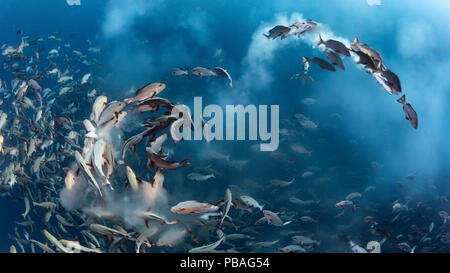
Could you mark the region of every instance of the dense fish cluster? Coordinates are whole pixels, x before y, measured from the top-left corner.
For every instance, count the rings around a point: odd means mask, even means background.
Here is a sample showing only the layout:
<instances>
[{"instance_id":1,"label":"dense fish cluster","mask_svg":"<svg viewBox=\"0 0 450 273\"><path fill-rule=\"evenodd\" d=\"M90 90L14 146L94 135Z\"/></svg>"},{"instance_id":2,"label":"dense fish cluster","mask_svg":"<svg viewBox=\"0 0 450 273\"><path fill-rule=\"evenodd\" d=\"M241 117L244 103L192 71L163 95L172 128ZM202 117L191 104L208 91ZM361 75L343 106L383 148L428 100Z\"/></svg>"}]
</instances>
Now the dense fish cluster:
<instances>
[{"instance_id":1,"label":"dense fish cluster","mask_svg":"<svg viewBox=\"0 0 450 273\"><path fill-rule=\"evenodd\" d=\"M3 65L0 72L1 111L0 118L0 137L1 163L0 194L24 204L23 221L16 222L15 233L9 235L12 241L11 252L77 253L174 251L196 253L203 252L260 252L301 253L327 250L323 235L315 230L324 220L335 219L363 210L373 212L366 203L360 202L376 188L371 186L361 191L342 196L332 205L317 196L314 188L331 181L335 168L325 170L312 165L300 172L287 154L310 158L314 152L296 141L301 133L299 127L308 131L318 130L319 124L302 114L295 114L294 120L282 120L281 137L289 152L274 152L270 154L271 160L296 171L295 177L271 178L257 183L249 177L238 186L228 180L225 192L203 200L174 200L165 187L165 173L187 170L186 180L196 184L211 183L225 174L215 168L221 164L232 172L245 172L251 161L232 159L230 155L217 152L208 153L208 165L192 165L189 158L181 157L175 151L183 140L179 130L182 121L192 122L185 106L162 97L167 86L160 82L151 82L134 91L134 96L111 99L100 87L102 80L97 74L100 65L95 56L100 50L89 41L89 49L85 52L64 43L58 32L44 38L33 39L23 35L17 45L2 45ZM348 251L359 253L381 253L383 248L407 252L444 251L450 242L449 216L445 209L434 213L440 220L420 224L414 220L425 210L431 210L431 205L419 202L411 208L411 203L396 200L392 206L392 220L371 215L357 221L367 226L371 240L360 241L355 234L347 234L351 225L337 225L330 240L342 240ZM326 70L336 71L335 66L345 69L341 56L359 55L359 62L391 95L402 92L398 77L385 67L378 52L355 38L351 48L336 40L324 40L319 33L319 44L325 46L327 59L302 57L304 73L297 76L307 82L314 82L307 73L311 62ZM311 20L288 26L275 26L265 36L270 39L300 36L320 29L319 24ZM201 77L215 76L227 78L232 88L231 74L221 67L210 68L196 67L190 72ZM303 201L297 191L289 191L289 197L280 199L273 195L305 181L312 182ZM417 129L417 115L404 96L399 100L411 124ZM388 229L397 221L408 227L408 231L394 232ZM189 70L176 67L170 72L176 76L189 75ZM313 98L302 99L304 106L318 103ZM371 168L383 168L382 164L372 161ZM437 202L448 203L448 197L443 196ZM261 197L270 192L271 200ZM67 1L76 5L81 1Z\"/></svg>"},{"instance_id":2,"label":"dense fish cluster","mask_svg":"<svg viewBox=\"0 0 450 273\"><path fill-rule=\"evenodd\" d=\"M304 56L302 60L304 72L300 74L296 74L290 79L298 79L305 83L313 83L313 78L307 74L310 67L309 62L313 63L321 69L336 72L335 66L345 71L344 63L340 55L350 57L352 53L357 56L357 64L362 65L366 72L373 76L384 90L391 94L397 95L402 92L401 84L397 75L393 72L385 67L381 54L375 49L364 43L360 43L356 36L351 44L351 47L347 47L343 42L331 39L324 40L319 32L317 45L323 46L323 50L326 54L328 61L318 57L309 58ZM278 37L285 38L292 35L296 35L299 39L301 34L320 31L320 24L308 18L305 22L296 22L289 27L278 25L269 30L269 34L262 34L268 38L275 39ZM405 94L403 97L397 101L403 105L403 109L406 115L406 119L409 120L413 128L417 129L418 125L418 119L416 113L410 104L405 102Z\"/></svg>"}]
</instances>

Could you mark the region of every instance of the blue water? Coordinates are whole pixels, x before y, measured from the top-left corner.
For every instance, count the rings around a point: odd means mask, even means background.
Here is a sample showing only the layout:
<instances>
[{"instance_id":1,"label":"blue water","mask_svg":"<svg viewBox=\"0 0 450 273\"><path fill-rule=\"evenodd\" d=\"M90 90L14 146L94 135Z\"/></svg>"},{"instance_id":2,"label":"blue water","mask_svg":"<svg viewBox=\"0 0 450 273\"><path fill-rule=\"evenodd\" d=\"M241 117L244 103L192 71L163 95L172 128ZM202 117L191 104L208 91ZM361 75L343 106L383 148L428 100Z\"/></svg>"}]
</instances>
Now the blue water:
<instances>
[{"instance_id":1,"label":"blue water","mask_svg":"<svg viewBox=\"0 0 450 273\"><path fill-rule=\"evenodd\" d=\"M166 173L166 187L175 203L184 200L201 200L212 202L222 199L228 185L238 185L273 211L297 211L299 216L309 215L320 221L318 225L300 222L291 224L322 242L315 252L343 252L349 249L334 235L344 233L362 245L381 238L369 233L369 224L362 219L369 214L392 234L382 249L388 252L398 252L397 243L406 241L412 246L418 243L394 238L399 234L407 235L413 223L425 230L434 221L433 250L449 252L449 247L434 237L450 232L448 223L444 225L438 211L450 211L450 203L438 200L444 196L450 196L450 115L448 109L450 79L447 74L450 67L450 20L448 16L450 4L442 1L382 1L382 6L370 6L363 0L309 1L220 1L82 1L82 6L68 6L64 0L28 1L3 0L0 15L0 43L16 46L20 43L18 28L33 40L61 31L62 45L70 42L71 48L86 52L89 47L88 40L102 52L87 55L97 63L95 76L101 78L94 87L112 100L130 96L128 90L138 88L149 82L163 81L167 86L163 97L193 106L193 96L203 96L203 104L259 104L280 106L280 119L293 121L294 127L280 124L280 128L302 132L281 142L277 151L293 163L283 163L274 159L269 152L255 152L250 147L260 142L244 141L183 142L175 148L178 158L190 157L193 167ZM399 97L386 93L372 77L356 66L351 58L344 58L345 71L330 72L321 70L311 63L310 71L315 83L306 85L290 79L293 74L302 72L301 56L326 58L318 48L294 37L270 42L283 44L272 50L258 44L261 29L273 26L283 17L290 23L294 13L317 21L336 36L352 41L355 35L381 53L385 65L399 76L407 102L413 106L419 116L419 127L415 131L406 119L401 105L395 101ZM207 155L210 150L220 151L234 159L250 161L242 172L215 161L214 168L225 174L212 181L196 184L183 178L196 166L205 166L212 162ZM12 242L7 235L14 233L14 221L22 221L23 203L3 197L0 201L1 228L0 251L7 252ZM171 68L176 67L225 67L233 78L233 88L229 88L225 79L201 79L197 76L175 77L170 74ZM356 212L348 211L340 218L334 218L340 211L333 205L352 192L362 192ZM288 188L275 189L269 183L270 179L290 180L312 166L321 168L312 177L299 180ZM280 235L281 229L267 225L258 241L281 239L281 247L289 243L289 237ZM287 200L294 196L304 200L318 198L321 204L304 211ZM392 212L392 204L397 200L411 207L394 224L389 223L396 214ZM299 112L320 125L315 131L303 128L293 116ZM311 156L295 154L290 148L290 143L299 143L312 151ZM47 51L58 46L58 42L45 40L42 44ZM312 105L301 104L303 98L315 98L319 103ZM26 47L24 54L31 57L35 50ZM339 225L352 225L343 232L337 231ZM81 75L91 71L80 64ZM371 161L382 164L382 168L372 168ZM374 191L363 193L368 186L377 187ZM417 202L422 202L425 208L417 208ZM85 116L89 115L90 107L86 105ZM416 174L413 180L405 178L411 174ZM419 249L426 248L427 244L419 244ZM5 72L0 77L4 80L8 77ZM251 216L255 222L260 214ZM17 189L12 193L21 196ZM37 230L36 237L43 237Z\"/></svg>"}]
</instances>

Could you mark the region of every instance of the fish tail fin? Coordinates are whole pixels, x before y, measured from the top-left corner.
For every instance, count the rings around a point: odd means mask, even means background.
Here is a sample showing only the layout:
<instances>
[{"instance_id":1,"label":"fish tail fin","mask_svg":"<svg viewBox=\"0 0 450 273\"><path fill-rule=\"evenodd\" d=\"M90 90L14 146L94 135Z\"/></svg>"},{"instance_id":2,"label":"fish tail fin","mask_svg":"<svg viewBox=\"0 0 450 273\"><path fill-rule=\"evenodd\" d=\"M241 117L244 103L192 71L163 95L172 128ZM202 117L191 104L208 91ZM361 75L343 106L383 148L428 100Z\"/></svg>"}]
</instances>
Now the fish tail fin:
<instances>
[{"instance_id":1,"label":"fish tail fin","mask_svg":"<svg viewBox=\"0 0 450 273\"><path fill-rule=\"evenodd\" d=\"M295 181L295 177L292 179L291 180L289 183L293 183Z\"/></svg>"},{"instance_id":2,"label":"fish tail fin","mask_svg":"<svg viewBox=\"0 0 450 273\"><path fill-rule=\"evenodd\" d=\"M181 164L179 165L186 166L190 166L189 158L185 159L179 163Z\"/></svg>"},{"instance_id":3,"label":"fish tail fin","mask_svg":"<svg viewBox=\"0 0 450 273\"><path fill-rule=\"evenodd\" d=\"M352 43L353 44L359 44L359 41L356 35Z\"/></svg>"},{"instance_id":4,"label":"fish tail fin","mask_svg":"<svg viewBox=\"0 0 450 273\"><path fill-rule=\"evenodd\" d=\"M268 39L270 39L270 36L264 33L263 32L263 36L264 36Z\"/></svg>"},{"instance_id":5,"label":"fish tail fin","mask_svg":"<svg viewBox=\"0 0 450 273\"><path fill-rule=\"evenodd\" d=\"M399 99L398 98L397 102L402 103L406 102L405 101L405 95L404 95Z\"/></svg>"},{"instance_id":6,"label":"fish tail fin","mask_svg":"<svg viewBox=\"0 0 450 273\"><path fill-rule=\"evenodd\" d=\"M318 36L318 40L317 45L323 44L323 40L319 32Z\"/></svg>"},{"instance_id":7,"label":"fish tail fin","mask_svg":"<svg viewBox=\"0 0 450 273\"><path fill-rule=\"evenodd\" d=\"M264 206L266 205L263 205L259 207L260 211L262 211Z\"/></svg>"},{"instance_id":8,"label":"fish tail fin","mask_svg":"<svg viewBox=\"0 0 450 273\"><path fill-rule=\"evenodd\" d=\"M214 178L216 178L214 173L211 173L211 177Z\"/></svg>"}]
</instances>

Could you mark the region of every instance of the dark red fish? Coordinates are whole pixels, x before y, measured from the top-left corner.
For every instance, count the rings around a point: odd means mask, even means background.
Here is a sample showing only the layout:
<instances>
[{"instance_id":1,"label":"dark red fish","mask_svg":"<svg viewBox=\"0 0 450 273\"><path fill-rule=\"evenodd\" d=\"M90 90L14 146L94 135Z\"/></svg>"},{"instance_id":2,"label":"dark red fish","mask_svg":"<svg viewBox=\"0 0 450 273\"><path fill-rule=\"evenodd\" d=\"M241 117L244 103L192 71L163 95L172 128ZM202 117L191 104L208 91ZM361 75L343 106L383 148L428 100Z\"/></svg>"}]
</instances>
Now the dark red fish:
<instances>
[{"instance_id":1,"label":"dark red fish","mask_svg":"<svg viewBox=\"0 0 450 273\"><path fill-rule=\"evenodd\" d=\"M406 119L409 120L413 128L417 129L418 125L418 119L417 115L415 111L409 103L406 103L405 99L405 95L404 95L399 99L397 100L398 102L403 104L403 109L406 115Z\"/></svg>"}]
</instances>

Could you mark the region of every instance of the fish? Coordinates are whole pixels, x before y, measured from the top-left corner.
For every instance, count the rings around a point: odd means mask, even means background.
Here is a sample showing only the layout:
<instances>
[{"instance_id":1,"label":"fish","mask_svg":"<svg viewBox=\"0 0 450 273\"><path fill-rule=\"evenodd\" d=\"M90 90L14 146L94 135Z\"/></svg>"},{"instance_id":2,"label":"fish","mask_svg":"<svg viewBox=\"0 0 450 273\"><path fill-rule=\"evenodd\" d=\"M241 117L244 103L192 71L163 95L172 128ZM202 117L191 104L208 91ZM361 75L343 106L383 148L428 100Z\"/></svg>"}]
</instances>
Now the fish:
<instances>
[{"instance_id":1,"label":"fish","mask_svg":"<svg viewBox=\"0 0 450 273\"><path fill-rule=\"evenodd\" d=\"M106 146L106 142L102 139L100 139L96 141L94 145L92 154L92 158L91 158L94 171L96 172L103 181L103 186L109 186L112 190L112 188L111 184L106 176L103 171L103 163L104 159L103 156L105 152Z\"/></svg>"},{"instance_id":2,"label":"fish","mask_svg":"<svg viewBox=\"0 0 450 273\"><path fill-rule=\"evenodd\" d=\"M94 249L83 246L78 242L80 241L73 241L62 239L60 240L59 240L65 247L72 250L77 253L83 252L94 253L100 253L103 252L98 249Z\"/></svg>"},{"instance_id":3,"label":"fish","mask_svg":"<svg viewBox=\"0 0 450 273\"><path fill-rule=\"evenodd\" d=\"M317 223L315 224L319 223L319 221L309 216L303 216L299 219L302 220L304 222Z\"/></svg>"},{"instance_id":4,"label":"fish","mask_svg":"<svg viewBox=\"0 0 450 273\"><path fill-rule=\"evenodd\" d=\"M308 71L310 66L310 65L307 58L303 56L302 58L302 62L304 71Z\"/></svg>"},{"instance_id":5,"label":"fish","mask_svg":"<svg viewBox=\"0 0 450 273\"><path fill-rule=\"evenodd\" d=\"M232 79L230 75L227 71L227 70L224 69L220 67L215 67L214 70L216 74L216 76L219 76L228 78L229 82L229 86L232 87Z\"/></svg>"},{"instance_id":6,"label":"fish","mask_svg":"<svg viewBox=\"0 0 450 273\"><path fill-rule=\"evenodd\" d=\"M211 178L215 178L214 172L208 175L204 175L197 173L189 173L187 176L188 179L190 180L199 182L200 181L205 181Z\"/></svg>"},{"instance_id":7,"label":"fish","mask_svg":"<svg viewBox=\"0 0 450 273\"><path fill-rule=\"evenodd\" d=\"M174 206L172 206L170 210L175 213L182 214L194 214L217 211L219 208L218 206L208 203L199 201L195 201L189 200L191 201L185 201L181 202Z\"/></svg>"},{"instance_id":8,"label":"fish","mask_svg":"<svg viewBox=\"0 0 450 273\"><path fill-rule=\"evenodd\" d=\"M274 40L275 39L280 36L289 32L290 30L290 28L285 26L279 25L278 25L270 29L268 34L263 34L266 38Z\"/></svg>"},{"instance_id":9,"label":"fish","mask_svg":"<svg viewBox=\"0 0 450 273\"><path fill-rule=\"evenodd\" d=\"M137 179L132 169L128 166L126 166L126 175L128 183L134 192L138 190L138 182L142 182L138 179Z\"/></svg>"},{"instance_id":10,"label":"fish","mask_svg":"<svg viewBox=\"0 0 450 273\"><path fill-rule=\"evenodd\" d=\"M272 241L267 241L259 242L252 244L252 247L257 248L267 248L272 246L278 243L281 240L276 240Z\"/></svg>"},{"instance_id":11,"label":"fish","mask_svg":"<svg viewBox=\"0 0 450 273\"><path fill-rule=\"evenodd\" d=\"M277 248L276 251L282 253L305 253L306 251L305 249L298 245L289 245L282 248Z\"/></svg>"},{"instance_id":12,"label":"fish","mask_svg":"<svg viewBox=\"0 0 450 273\"><path fill-rule=\"evenodd\" d=\"M304 98L306 99L302 99L301 103L305 105L312 105L318 103L318 100L311 98Z\"/></svg>"},{"instance_id":13,"label":"fish","mask_svg":"<svg viewBox=\"0 0 450 273\"><path fill-rule=\"evenodd\" d=\"M135 152L137 143L139 143L143 138L149 131L149 129L146 129L146 130L138 134L127 139L124 144L122 148L121 153L122 160L124 160L126 151L130 149ZM153 153L153 150L152 151Z\"/></svg>"},{"instance_id":14,"label":"fish","mask_svg":"<svg viewBox=\"0 0 450 273\"><path fill-rule=\"evenodd\" d=\"M346 210L350 208L354 211L361 206L355 204L353 201L349 200L344 200L339 202L334 206L339 209Z\"/></svg>"},{"instance_id":15,"label":"fish","mask_svg":"<svg viewBox=\"0 0 450 273\"><path fill-rule=\"evenodd\" d=\"M29 214L30 208L30 202L28 198L26 196L24 199L25 208L25 212L22 215L25 220L28 214Z\"/></svg>"},{"instance_id":16,"label":"fish","mask_svg":"<svg viewBox=\"0 0 450 273\"><path fill-rule=\"evenodd\" d=\"M358 59L357 63L363 65L365 68L373 71L377 69L374 62L370 56L363 52L352 48L349 48L349 50L357 55L358 55L359 59Z\"/></svg>"},{"instance_id":17,"label":"fish","mask_svg":"<svg viewBox=\"0 0 450 273\"><path fill-rule=\"evenodd\" d=\"M304 206L314 204L318 204L319 202L320 201L308 200L304 201L298 198L294 197L290 197L289 200L291 203L296 204L302 206Z\"/></svg>"},{"instance_id":18,"label":"fish","mask_svg":"<svg viewBox=\"0 0 450 273\"><path fill-rule=\"evenodd\" d=\"M86 177L86 179L91 186L96 190L101 197L103 196L103 194L96 180L92 174L90 170L86 164L83 157L82 156L78 151L75 151L74 155L80 170Z\"/></svg>"},{"instance_id":19,"label":"fish","mask_svg":"<svg viewBox=\"0 0 450 273\"><path fill-rule=\"evenodd\" d=\"M336 70L333 65L328 62L327 61L317 57L309 58L307 58L305 57L308 62L310 62L314 63L320 67L322 69L332 71L336 71Z\"/></svg>"},{"instance_id":20,"label":"fish","mask_svg":"<svg viewBox=\"0 0 450 273\"><path fill-rule=\"evenodd\" d=\"M337 66L343 70L345 70L345 68L342 60L340 56L336 53L332 51L327 51L326 57L330 60L332 64Z\"/></svg>"},{"instance_id":21,"label":"fish","mask_svg":"<svg viewBox=\"0 0 450 273\"><path fill-rule=\"evenodd\" d=\"M191 73L200 77L200 78L204 77L213 76L217 76L217 73L213 71L209 68L200 67L196 67L191 70Z\"/></svg>"},{"instance_id":22,"label":"fish","mask_svg":"<svg viewBox=\"0 0 450 273\"><path fill-rule=\"evenodd\" d=\"M296 235L291 237L292 241L301 246L306 248L307 247L315 247L319 245L320 245L320 241L314 240L306 236Z\"/></svg>"},{"instance_id":23,"label":"fish","mask_svg":"<svg viewBox=\"0 0 450 273\"><path fill-rule=\"evenodd\" d=\"M295 182L295 178L294 178L289 181L280 180L278 179L274 179L270 180L270 183L274 186L281 187L285 187L290 185Z\"/></svg>"},{"instance_id":24,"label":"fish","mask_svg":"<svg viewBox=\"0 0 450 273\"><path fill-rule=\"evenodd\" d=\"M408 243L404 242L400 243L399 244L398 242L397 247L400 249L405 252L410 252L411 250L411 248Z\"/></svg>"},{"instance_id":25,"label":"fish","mask_svg":"<svg viewBox=\"0 0 450 273\"><path fill-rule=\"evenodd\" d=\"M55 203L51 202L43 202L39 203L37 202L33 202L34 207L35 206L38 206L44 208L48 210L53 210L55 209L57 205Z\"/></svg>"},{"instance_id":26,"label":"fish","mask_svg":"<svg viewBox=\"0 0 450 273\"><path fill-rule=\"evenodd\" d=\"M7 116L9 116L5 113L1 113L0 116L0 130L3 129L3 128L5 125L7 121Z\"/></svg>"},{"instance_id":27,"label":"fish","mask_svg":"<svg viewBox=\"0 0 450 273\"><path fill-rule=\"evenodd\" d=\"M231 206L232 199L232 195L231 190L227 188L226 190L225 197L225 203L223 209L222 215L219 225L218 223L218 227L221 227L225 218L226 218Z\"/></svg>"},{"instance_id":28,"label":"fish","mask_svg":"<svg viewBox=\"0 0 450 273\"><path fill-rule=\"evenodd\" d=\"M98 224L90 224L89 226L91 230L100 234L113 237L129 238L132 234L125 232L127 231L112 228Z\"/></svg>"},{"instance_id":29,"label":"fish","mask_svg":"<svg viewBox=\"0 0 450 273\"><path fill-rule=\"evenodd\" d=\"M73 76L61 76L58 80L57 82L60 83L65 83L65 82L73 80Z\"/></svg>"},{"instance_id":30,"label":"fish","mask_svg":"<svg viewBox=\"0 0 450 273\"><path fill-rule=\"evenodd\" d=\"M347 200L351 200L357 198L361 198L362 196L360 193L356 192L348 194L346 198L344 199Z\"/></svg>"},{"instance_id":31,"label":"fish","mask_svg":"<svg viewBox=\"0 0 450 273\"><path fill-rule=\"evenodd\" d=\"M225 240L225 235L218 240L219 241L214 242L214 243L199 247L193 248L188 251L190 253L207 253L211 252L215 249Z\"/></svg>"},{"instance_id":32,"label":"fish","mask_svg":"<svg viewBox=\"0 0 450 273\"><path fill-rule=\"evenodd\" d=\"M240 198L247 206L256 208L260 210L261 212L263 209L264 205L261 206L255 199L249 196L245 195L241 195Z\"/></svg>"},{"instance_id":33,"label":"fish","mask_svg":"<svg viewBox=\"0 0 450 273\"><path fill-rule=\"evenodd\" d=\"M396 101L403 104L403 109L406 115L406 119L409 120L414 129L417 129L418 125L418 119L417 114L410 104L405 102L405 95L404 95L399 99Z\"/></svg>"},{"instance_id":34,"label":"fish","mask_svg":"<svg viewBox=\"0 0 450 273\"><path fill-rule=\"evenodd\" d=\"M156 243L157 246L164 246L166 245L170 247L173 247L178 243L185 237L188 232L184 229L182 230L176 229L174 230L170 229L172 230L168 230L162 234L161 235Z\"/></svg>"},{"instance_id":35,"label":"fish","mask_svg":"<svg viewBox=\"0 0 450 273\"><path fill-rule=\"evenodd\" d=\"M145 211L139 211L137 210L133 212L134 215L142 218L146 221L145 222L146 225L148 229L149 227L149 221L155 221L161 224L166 225L171 225L176 224L179 222L178 220L168 221L164 218L163 217L151 212L151 210L149 209Z\"/></svg>"},{"instance_id":36,"label":"fish","mask_svg":"<svg viewBox=\"0 0 450 273\"><path fill-rule=\"evenodd\" d=\"M438 212L439 218L440 216L443 220L443 224L447 224L445 223L450 222L450 218L449 214L445 211L440 211Z\"/></svg>"},{"instance_id":37,"label":"fish","mask_svg":"<svg viewBox=\"0 0 450 273\"><path fill-rule=\"evenodd\" d=\"M153 141L150 142L151 148L152 151L156 154L161 154L162 152L162 147L165 142L167 139L167 133L161 135Z\"/></svg>"},{"instance_id":38,"label":"fish","mask_svg":"<svg viewBox=\"0 0 450 273\"><path fill-rule=\"evenodd\" d=\"M42 87L33 79L29 79L28 82L28 86L35 90L37 90L42 91Z\"/></svg>"},{"instance_id":39,"label":"fish","mask_svg":"<svg viewBox=\"0 0 450 273\"><path fill-rule=\"evenodd\" d=\"M104 109L99 116L98 120L99 121L95 123L99 126L101 126L110 121L115 117L117 118L120 111L124 108L126 104L122 102L116 101L112 101L106 105Z\"/></svg>"},{"instance_id":40,"label":"fish","mask_svg":"<svg viewBox=\"0 0 450 273\"><path fill-rule=\"evenodd\" d=\"M59 240L58 240L51 234L45 229L44 228L43 232L45 236L49 241L51 243L54 245L63 252L66 253L74 253L73 251L67 248L63 245L61 244Z\"/></svg>"},{"instance_id":41,"label":"fish","mask_svg":"<svg viewBox=\"0 0 450 273\"><path fill-rule=\"evenodd\" d=\"M382 63L383 61L381 56L380 53L366 44L362 43L361 44L356 36L351 44L353 46L358 50L364 53L370 57L373 61L375 65L375 67L379 70L381 69L383 65Z\"/></svg>"},{"instance_id":42,"label":"fish","mask_svg":"<svg viewBox=\"0 0 450 273\"><path fill-rule=\"evenodd\" d=\"M87 138L91 138L95 139L99 137L97 136L96 132L96 129L91 122L87 119L86 118L83 122L83 126L84 125L87 132L85 136Z\"/></svg>"},{"instance_id":43,"label":"fish","mask_svg":"<svg viewBox=\"0 0 450 273\"><path fill-rule=\"evenodd\" d=\"M54 250L49 247L47 243L45 244L42 243L35 240L28 240L32 243L35 244L45 252L48 253L57 253Z\"/></svg>"},{"instance_id":44,"label":"fish","mask_svg":"<svg viewBox=\"0 0 450 273\"><path fill-rule=\"evenodd\" d=\"M147 168L150 169L150 167L154 168L160 168L173 170L183 166L190 166L189 159L185 159L180 162L172 161L167 161L165 160L160 156L154 153L151 149L152 148L147 147L146 150L147 155L148 159Z\"/></svg>"},{"instance_id":45,"label":"fish","mask_svg":"<svg viewBox=\"0 0 450 273\"><path fill-rule=\"evenodd\" d=\"M153 83L149 83L137 90L136 91L134 97L126 99L123 101L127 104L129 104L136 101L141 102L147 99L152 98L161 92L166 88L166 84L157 82Z\"/></svg>"},{"instance_id":46,"label":"fish","mask_svg":"<svg viewBox=\"0 0 450 273\"><path fill-rule=\"evenodd\" d=\"M283 222L279 216L275 213L271 211L267 210L263 210L263 213L266 218L268 223L273 225L276 226L284 226L291 223L292 221Z\"/></svg>"},{"instance_id":47,"label":"fish","mask_svg":"<svg viewBox=\"0 0 450 273\"><path fill-rule=\"evenodd\" d=\"M81 82L82 85L86 84L91 76L91 75L92 74L88 73L86 74L82 77Z\"/></svg>"},{"instance_id":48,"label":"fish","mask_svg":"<svg viewBox=\"0 0 450 273\"><path fill-rule=\"evenodd\" d=\"M318 40L317 45L321 45L322 44L326 46L328 48L332 49L334 52L339 53L345 56L350 56L350 53L346 46L341 42L339 41L330 39L325 41L322 38L320 34L318 36Z\"/></svg>"},{"instance_id":49,"label":"fish","mask_svg":"<svg viewBox=\"0 0 450 273\"><path fill-rule=\"evenodd\" d=\"M312 153L312 151L306 149L306 148L299 144L291 144L290 146L293 151L300 154L304 154L310 156Z\"/></svg>"},{"instance_id":50,"label":"fish","mask_svg":"<svg viewBox=\"0 0 450 273\"><path fill-rule=\"evenodd\" d=\"M189 75L189 67L187 67L184 69L177 67L176 67L171 70L172 75L178 76L185 75Z\"/></svg>"}]
</instances>

